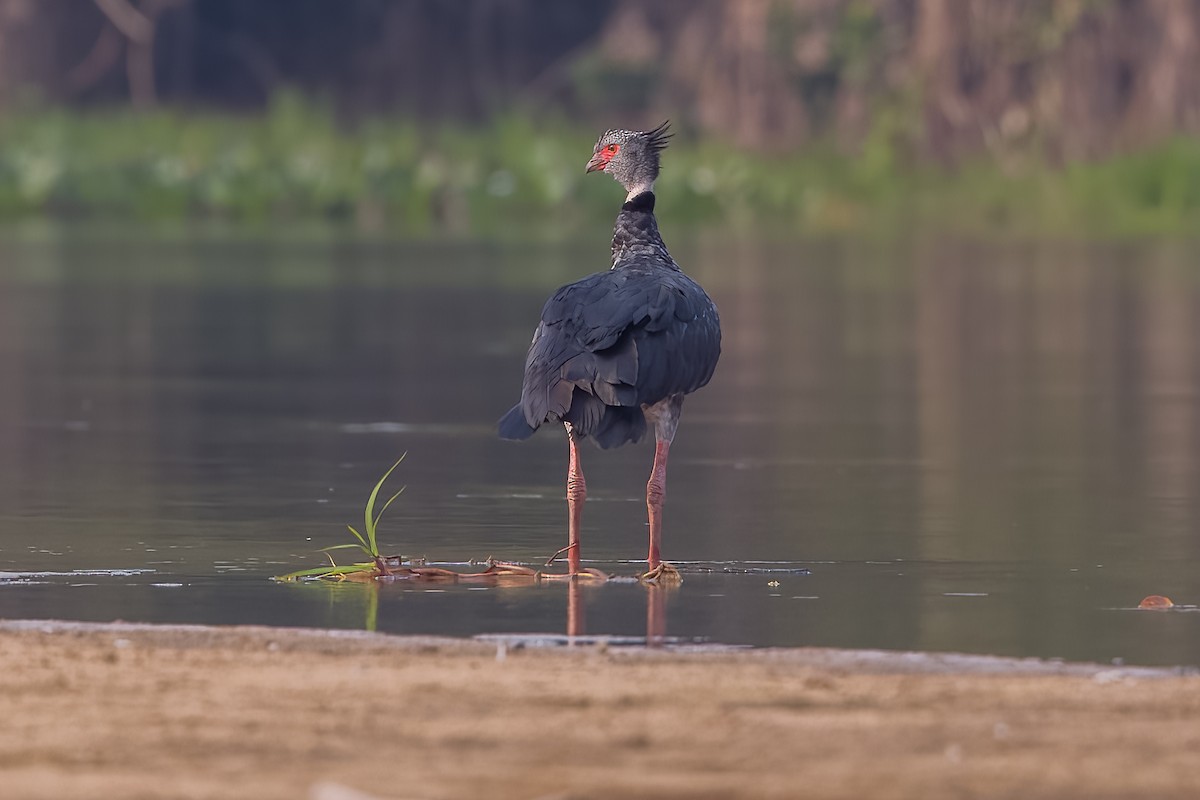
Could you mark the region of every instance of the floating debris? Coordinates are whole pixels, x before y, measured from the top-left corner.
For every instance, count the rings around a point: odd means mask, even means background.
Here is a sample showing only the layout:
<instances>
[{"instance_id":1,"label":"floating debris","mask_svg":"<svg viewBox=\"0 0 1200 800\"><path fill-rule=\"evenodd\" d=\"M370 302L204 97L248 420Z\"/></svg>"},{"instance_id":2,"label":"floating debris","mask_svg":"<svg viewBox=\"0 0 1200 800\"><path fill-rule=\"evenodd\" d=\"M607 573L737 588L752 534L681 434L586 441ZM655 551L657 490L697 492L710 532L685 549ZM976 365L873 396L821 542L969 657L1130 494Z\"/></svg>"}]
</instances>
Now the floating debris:
<instances>
[{"instance_id":1,"label":"floating debris","mask_svg":"<svg viewBox=\"0 0 1200 800\"><path fill-rule=\"evenodd\" d=\"M1139 609L1146 609L1153 610L1173 608L1175 605L1171 599L1161 595L1150 595L1141 600L1138 606Z\"/></svg>"}]
</instances>

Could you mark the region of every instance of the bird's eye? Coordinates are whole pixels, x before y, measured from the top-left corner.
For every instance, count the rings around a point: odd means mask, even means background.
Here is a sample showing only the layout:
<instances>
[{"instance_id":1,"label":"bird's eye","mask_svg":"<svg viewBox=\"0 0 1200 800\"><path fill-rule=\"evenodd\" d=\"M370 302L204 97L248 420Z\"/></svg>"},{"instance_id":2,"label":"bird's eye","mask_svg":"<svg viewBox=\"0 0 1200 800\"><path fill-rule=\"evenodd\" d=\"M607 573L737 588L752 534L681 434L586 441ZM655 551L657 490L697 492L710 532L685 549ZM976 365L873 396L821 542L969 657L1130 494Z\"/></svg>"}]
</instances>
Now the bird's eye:
<instances>
[{"instance_id":1,"label":"bird's eye","mask_svg":"<svg viewBox=\"0 0 1200 800\"><path fill-rule=\"evenodd\" d=\"M618 149L618 144L610 144L605 147L605 152L611 155L616 153Z\"/></svg>"}]
</instances>

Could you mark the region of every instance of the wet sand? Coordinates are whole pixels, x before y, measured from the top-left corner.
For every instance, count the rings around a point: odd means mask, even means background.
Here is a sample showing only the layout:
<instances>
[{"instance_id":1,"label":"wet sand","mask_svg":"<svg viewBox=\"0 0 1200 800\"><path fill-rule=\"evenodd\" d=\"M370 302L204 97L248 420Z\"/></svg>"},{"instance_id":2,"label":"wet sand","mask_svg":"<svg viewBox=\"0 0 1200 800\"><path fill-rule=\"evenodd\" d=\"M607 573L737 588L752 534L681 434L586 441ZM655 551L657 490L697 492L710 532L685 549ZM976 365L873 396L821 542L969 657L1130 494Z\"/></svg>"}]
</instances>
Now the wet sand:
<instances>
[{"instance_id":1,"label":"wet sand","mask_svg":"<svg viewBox=\"0 0 1200 800\"><path fill-rule=\"evenodd\" d=\"M0 732L0 795L15 798L304 798L344 800L371 798L973 798L1192 798L1200 796L1200 677L1173 671L967 657L829 650L687 651L607 647L535 648L506 643L393 637L360 633L254 628L0 622L0 695L7 706Z\"/></svg>"}]
</instances>

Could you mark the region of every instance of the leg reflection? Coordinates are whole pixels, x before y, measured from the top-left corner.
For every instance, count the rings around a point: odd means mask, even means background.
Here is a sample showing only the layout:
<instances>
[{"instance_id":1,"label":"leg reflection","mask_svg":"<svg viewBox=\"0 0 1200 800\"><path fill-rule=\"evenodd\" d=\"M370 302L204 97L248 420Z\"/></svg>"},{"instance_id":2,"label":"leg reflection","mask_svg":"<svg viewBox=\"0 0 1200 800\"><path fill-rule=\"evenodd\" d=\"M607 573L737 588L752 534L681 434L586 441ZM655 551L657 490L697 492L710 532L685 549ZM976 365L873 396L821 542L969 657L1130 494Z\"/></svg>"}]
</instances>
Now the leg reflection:
<instances>
[{"instance_id":1,"label":"leg reflection","mask_svg":"<svg viewBox=\"0 0 1200 800\"><path fill-rule=\"evenodd\" d=\"M568 582L567 628L566 633L568 637L583 636L586 632L586 622L585 605L582 581L573 577Z\"/></svg>"},{"instance_id":2,"label":"leg reflection","mask_svg":"<svg viewBox=\"0 0 1200 800\"><path fill-rule=\"evenodd\" d=\"M666 642L667 632L667 608L668 596L676 587L653 584L642 584L646 599L645 634L645 643L647 647L660 647ZM586 636L586 604L587 592L596 588L584 580L574 577L568 580L566 634L568 638Z\"/></svg>"},{"instance_id":3,"label":"leg reflection","mask_svg":"<svg viewBox=\"0 0 1200 800\"><path fill-rule=\"evenodd\" d=\"M667 622L667 595L670 590L668 587L656 585L646 585L647 610L646 615L646 647L659 647L665 642Z\"/></svg>"}]
</instances>

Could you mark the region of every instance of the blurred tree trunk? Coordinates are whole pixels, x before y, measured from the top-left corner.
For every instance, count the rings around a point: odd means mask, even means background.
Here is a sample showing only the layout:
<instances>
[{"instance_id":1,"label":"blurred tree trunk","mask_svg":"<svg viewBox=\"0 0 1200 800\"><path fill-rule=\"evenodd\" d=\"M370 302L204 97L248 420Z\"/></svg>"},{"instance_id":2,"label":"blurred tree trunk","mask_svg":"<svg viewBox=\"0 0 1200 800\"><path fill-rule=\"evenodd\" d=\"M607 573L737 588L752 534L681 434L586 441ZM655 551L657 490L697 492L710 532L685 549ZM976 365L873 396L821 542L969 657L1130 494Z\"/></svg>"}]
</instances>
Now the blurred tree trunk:
<instances>
[{"instance_id":1,"label":"blurred tree trunk","mask_svg":"<svg viewBox=\"0 0 1200 800\"><path fill-rule=\"evenodd\" d=\"M941 152L946 146L946 141L954 136L954 129L966 123L967 113L958 95L957 68L954 47L957 39L950 0L917 0L915 11L915 29L913 45L914 73L926 96L924 148L929 152Z\"/></svg>"},{"instance_id":2,"label":"blurred tree trunk","mask_svg":"<svg viewBox=\"0 0 1200 800\"><path fill-rule=\"evenodd\" d=\"M1200 130L1197 117L1200 112L1200 62L1197 39L1200 26L1197 4L1184 0L1145 0L1145 12L1148 17L1145 33L1146 62L1128 114L1130 138L1136 141L1162 137L1178 130L1195 131Z\"/></svg>"},{"instance_id":3,"label":"blurred tree trunk","mask_svg":"<svg viewBox=\"0 0 1200 800\"><path fill-rule=\"evenodd\" d=\"M38 47L38 38L43 32L40 28L38 11L34 0L0 0L0 103L10 103L22 87L30 84L37 85L51 78L52 68L45 49Z\"/></svg>"}]
</instances>

